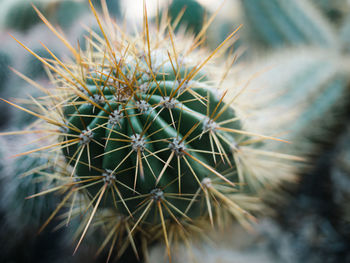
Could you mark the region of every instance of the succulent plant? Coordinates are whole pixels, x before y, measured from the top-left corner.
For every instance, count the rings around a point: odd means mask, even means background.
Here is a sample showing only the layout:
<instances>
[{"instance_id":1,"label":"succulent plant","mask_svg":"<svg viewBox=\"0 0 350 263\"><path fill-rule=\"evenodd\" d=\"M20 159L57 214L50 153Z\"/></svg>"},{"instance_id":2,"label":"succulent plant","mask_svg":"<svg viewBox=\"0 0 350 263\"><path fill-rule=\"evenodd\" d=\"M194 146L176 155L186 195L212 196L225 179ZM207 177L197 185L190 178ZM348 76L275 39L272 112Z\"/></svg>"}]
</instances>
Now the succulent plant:
<instances>
[{"instance_id":1,"label":"succulent plant","mask_svg":"<svg viewBox=\"0 0 350 263\"><path fill-rule=\"evenodd\" d=\"M242 107L250 107L252 113L259 112L245 124L248 128L262 133L272 128L278 133L285 133L281 137L293 143L286 147L279 145L275 148L284 147L283 151L294 151L293 154L302 155L311 153L317 150L320 142L327 143L333 130L337 128L347 113L348 98L350 94L349 86L348 69L344 66L347 61L335 53L330 55L326 49L311 47L298 48L281 50L264 56L248 66L247 73L243 75L243 79L255 72L266 71L250 82L251 91L261 90L252 97L250 104ZM280 112L284 113L284 119L276 119L276 114Z\"/></svg>"},{"instance_id":2,"label":"succulent plant","mask_svg":"<svg viewBox=\"0 0 350 263\"><path fill-rule=\"evenodd\" d=\"M106 5L108 9L109 14L114 17L118 17L121 13L120 0L106 0ZM97 0L93 0L92 2L96 8L97 10L102 11L102 1Z\"/></svg>"},{"instance_id":3,"label":"succulent plant","mask_svg":"<svg viewBox=\"0 0 350 263\"><path fill-rule=\"evenodd\" d=\"M332 160L332 164L330 172L331 180L333 188L333 195L334 203L338 206L337 209L340 213L339 220L342 227L342 232L349 237L350 232L349 231L348 223L350 222L350 209L349 205L350 195L349 189L350 181L350 169L349 164L350 156L349 133L349 125L347 127L337 143L334 150L334 156Z\"/></svg>"},{"instance_id":4,"label":"succulent plant","mask_svg":"<svg viewBox=\"0 0 350 263\"><path fill-rule=\"evenodd\" d=\"M331 0L333 1L325 0L312 0L313 4L321 10L328 18L330 22L337 24L341 24L344 18L348 13L350 9L350 6L348 1L340 0Z\"/></svg>"},{"instance_id":5,"label":"succulent plant","mask_svg":"<svg viewBox=\"0 0 350 263\"><path fill-rule=\"evenodd\" d=\"M27 135L21 138L0 138L1 145L0 182L0 211L1 215L0 219L1 225L0 243L2 244L2 252L0 258L1 262L32 262L45 259L50 260L58 256L52 256L53 249L62 249L61 240L61 232L51 233L56 224L51 224L39 237L38 234L39 229L56 206L59 200L58 196L48 195L39 197L38 200L28 199L28 197L41 191L49 182L44 174L50 173L50 164L40 154L21 156L16 159L12 157L27 142L35 138ZM30 150L26 147L20 151ZM50 240L49 244L46 243L49 238ZM45 249L41 248L45 245Z\"/></svg>"},{"instance_id":6,"label":"succulent plant","mask_svg":"<svg viewBox=\"0 0 350 263\"><path fill-rule=\"evenodd\" d=\"M60 26L64 28L68 28L75 22L77 18L88 11L88 7L85 1L63 0L59 0L61 1L53 1L53 3L51 9L53 10L52 19L55 22Z\"/></svg>"},{"instance_id":7,"label":"succulent plant","mask_svg":"<svg viewBox=\"0 0 350 263\"><path fill-rule=\"evenodd\" d=\"M8 8L6 12L3 23L6 28L22 31L26 31L32 27L40 22L40 20L35 13L31 5L30 1L15 0L13 1L9 1L2 6L6 11L6 6ZM42 10L46 7L43 1L37 1L32 1L38 8Z\"/></svg>"},{"instance_id":8,"label":"succulent plant","mask_svg":"<svg viewBox=\"0 0 350 263\"><path fill-rule=\"evenodd\" d=\"M102 226L108 230L99 250L103 250L111 242L110 255L114 246L120 247L119 256L129 244L136 253L140 248L135 246L135 238L142 241L142 246L163 238L170 258L170 245L178 240L186 240L205 226L235 218L246 227L255 220L250 211L261 209L262 205L257 197L265 189L271 190L282 181L293 179L292 156L264 151L264 139L282 141L276 138L247 131L243 127L241 117L237 114L235 101L243 91L224 79L227 74L216 57L215 63L209 61L228 48L235 31L211 53L199 47L201 37L193 39L191 35L174 36L172 27L166 23L154 28L148 24L146 6L142 33L131 35L120 31L116 25L108 20L101 20L90 2L103 36L91 32L86 51L75 50L56 30L50 27L71 51L74 62L64 63L45 47L54 60L45 60L18 41L23 46L51 70L54 88L47 91L47 96L36 98L33 102L39 106L36 113L13 103L9 103L41 119L32 128L34 133L45 134L51 143L22 154L31 154L41 151L49 151L55 163L54 186L36 195L59 191L66 195L44 225L45 226L62 207L68 205L67 219L84 216L78 231L81 235L76 250L80 245L90 226ZM38 12L44 23L50 23ZM235 58L230 58L228 65L232 64ZM277 172L271 175L271 167Z\"/></svg>"},{"instance_id":9,"label":"succulent plant","mask_svg":"<svg viewBox=\"0 0 350 263\"><path fill-rule=\"evenodd\" d=\"M332 27L328 22L309 1L299 0L292 1L284 0L273 0L269 1L259 0L243 0L241 3L243 7L246 24L247 34L252 44L259 46L272 47L291 46L307 44L324 47L334 46L336 37Z\"/></svg>"},{"instance_id":10,"label":"succulent plant","mask_svg":"<svg viewBox=\"0 0 350 263\"><path fill-rule=\"evenodd\" d=\"M192 30L194 33L198 34L203 27L205 15L205 11L204 7L195 0L173 0L170 5L168 11L169 15L174 23L180 15L179 25L175 29L182 27L184 27L188 30Z\"/></svg>"},{"instance_id":11,"label":"succulent plant","mask_svg":"<svg viewBox=\"0 0 350 263\"><path fill-rule=\"evenodd\" d=\"M38 200L27 198L32 195L42 191L43 187L47 185L48 181L44 180L44 174L52 172L46 159L33 155L25 155L17 158L16 162L12 164L12 169L10 172L12 178L7 178L8 181L6 189L3 189L3 196L6 201L5 205L8 212L7 216L10 223L18 226L20 225L25 226L29 225L33 228L39 229L39 228L45 221L57 204L58 199L53 195L47 195L36 199ZM16 164L17 160L20 165Z\"/></svg>"},{"instance_id":12,"label":"succulent plant","mask_svg":"<svg viewBox=\"0 0 350 263\"><path fill-rule=\"evenodd\" d=\"M63 28L68 28L82 15L87 13L88 9L88 2L85 0L35 0L31 1L23 0L5 0L2 3L2 10L0 11L3 16L0 21L0 23L4 29L10 29L23 32L27 32L41 21L38 17L32 5L36 6L51 22ZM115 14L119 9L119 1L117 0L113 3L109 3Z\"/></svg>"},{"instance_id":13,"label":"succulent plant","mask_svg":"<svg viewBox=\"0 0 350 263\"><path fill-rule=\"evenodd\" d=\"M7 91L7 86L10 81L10 70L9 66L13 65L12 64L12 60L10 56L7 52L1 50L0 53L0 92L1 96L5 95ZM10 112L7 107L3 107L3 106L4 105L0 106L0 116L2 120L1 124L0 125L1 128L4 128L8 122L10 120L11 116Z\"/></svg>"},{"instance_id":14,"label":"succulent plant","mask_svg":"<svg viewBox=\"0 0 350 263\"><path fill-rule=\"evenodd\" d=\"M2 92L9 79L10 71L9 67L11 64L11 60L10 55L3 51L0 51L0 91Z\"/></svg>"}]
</instances>

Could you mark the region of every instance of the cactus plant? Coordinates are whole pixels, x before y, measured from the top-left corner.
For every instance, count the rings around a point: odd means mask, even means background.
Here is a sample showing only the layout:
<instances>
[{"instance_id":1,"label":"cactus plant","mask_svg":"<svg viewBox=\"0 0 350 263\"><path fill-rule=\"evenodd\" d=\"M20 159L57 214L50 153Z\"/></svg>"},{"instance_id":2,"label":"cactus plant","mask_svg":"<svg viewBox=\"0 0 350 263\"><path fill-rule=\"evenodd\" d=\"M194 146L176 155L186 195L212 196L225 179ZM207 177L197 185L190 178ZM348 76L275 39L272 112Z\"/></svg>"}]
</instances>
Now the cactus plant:
<instances>
[{"instance_id":1,"label":"cactus plant","mask_svg":"<svg viewBox=\"0 0 350 263\"><path fill-rule=\"evenodd\" d=\"M317 7L328 17L329 21L338 25L342 23L342 21L350 9L349 3L347 1L341 0L331 0L333 1L325 0L312 0L312 1L316 7Z\"/></svg>"},{"instance_id":2,"label":"cactus plant","mask_svg":"<svg viewBox=\"0 0 350 263\"><path fill-rule=\"evenodd\" d=\"M31 2L27 1L15 0L17 1L9 1L7 13L6 11L4 19L4 24L6 28L10 28L21 31L26 31L34 25L39 23L40 19L36 15L31 5ZM45 9L45 4L41 1L34 1L33 3L40 9Z\"/></svg>"},{"instance_id":3,"label":"cactus plant","mask_svg":"<svg viewBox=\"0 0 350 263\"><path fill-rule=\"evenodd\" d=\"M350 39L350 16L349 14L345 17L340 29L340 39L342 43L342 48L344 52L349 53L350 49L349 47Z\"/></svg>"},{"instance_id":4,"label":"cactus plant","mask_svg":"<svg viewBox=\"0 0 350 263\"><path fill-rule=\"evenodd\" d=\"M349 189L350 183L350 168L349 164L350 156L349 133L349 127L348 125L344 132L340 138L334 150L334 155L330 172L332 185L334 189L333 194L334 203L338 206L337 209L340 213L339 220L342 227L342 234L349 236L349 231L348 224L350 221L350 209L349 205L350 195Z\"/></svg>"},{"instance_id":5,"label":"cactus plant","mask_svg":"<svg viewBox=\"0 0 350 263\"><path fill-rule=\"evenodd\" d=\"M10 55L3 51L0 51L0 91L2 92L3 89L7 83L9 79L10 71L9 67L11 64L11 60Z\"/></svg>"},{"instance_id":6,"label":"cactus plant","mask_svg":"<svg viewBox=\"0 0 350 263\"><path fill-rule=\"evenodd\" d=\"M204 7L195 0L173 0L170 5L168 11L173 23L184 10L184 12L181 17L178 27L174 28L177 29L181 27L187 27L187 30L191 30L195 33L198 34L202 28L204 23L205 10Z\"/></svg>"},{"instance_id":7,"label":"cactus plant","mask_svg":"<svg viewBox=\"0 0 350 263\"><path fill-rule=\"evenodd\" d=\"M61 249L61 238L62 232L50 233L55 225L53 224L39 236L37 234L40 228L57 204L58 200L58 196L42 196L37 200L27 198L41 190L48 183L47 179L43 181L44 174L50 172L50 165L47 160L38 155L24 156L14 159L13 156L18 151L30 150L27 147L20 149L25 143L35 138L31 136L22 138L11 138L6 140L1 136L1 141L0 185L1 192L0 199L1 227L0 242L2 245L2 252L0 256L1 262L32 262L45 259L51 261L54 257L52 256L53 248L57 249ZM47 244L47 238L50 238L50 245ZM45 250L40 249L45 243Z\"/></svg>"},{"instance_id":8,"label":"cactus plant","mask_svg":"<svg viewBox=\"0 0 350 263\"><path fill-rule=\"evenodd\" d=\"M259 0L243 0L241 2L245 15L247 34L253 44L260 45L267 47L279 47L285 45L290 46L304 44L311 44L317 46L329 47L335 44L335 36L332 28L327 21L309 1L299 0L292 1L284 0L273 0L269 1Z\"/></svg>"},{"instance_id":9,"label":"cactus plant","mask_svg":"<svg viewBox=\"0 0 350 263\"><path fill-rule=\"evenodd\" d=\"M73 0L37 0L33 1L21 0L6 0L2 5L2 19L0 22L5 29L11 29L19 31L26 32L36 25L41 21L36 14L32 6L32 4L42 11L51 22L57 24L61 27L65 28L69 28L77 18L88 11L87 1ZM118 9L114 6L115 9Z\"/></svg>"},{"instance_id":10,"label":"cactus plant","mask_svg":"<svg viewBox=\"0 0 350 263\"><path fill-rule=\"evenodd\" d=\"M52 20L56 22L58 25L64 28L69 28L74 22L77 18L88 11L88 7L86 3L87 2L68 0L63 0L59 1L56 1L56 3L54 2L52 9L53 9Z\"/></svg>"},{"instance_id":11,"label":"cactus plant","mask_svg":"<svg viewBox=\"0 0 350 263\"><path fill-rule=\"evenodd\" d=\"M10 70L9 66L13 65L12 64L12 61L10 56L8 53L1 50L0 53L0 93L2 97L6 94L6 87L10 80ZM2 121L0 125L1 128L4 128L10 119L10 111L8 111L8 108L1 106L0 107L1 114L0 114Z\"/></svg>"},{"instance_id":12,"label":"cactus plant","mask_svg":"<svg viewBox=\"0 0 350 263\"><path fill-rule=\"evenodd\" d=\"M87 214L80 229L81 235L76 248L78 248L95 218L97 226L104 225L108 230L101 249L111 242L111 253L114 245L120 244L120 251L124 251L129 244L137 254L134 237L139 237L143 244L163 238L170 258L170 244L180 239L186 239L203 226L225 221L224 218L235 218L246 227L255 219L248 211L261 208L257 195L268 186L269 190L278 185L281 181L293 179L293 170L290 162L294 157L266 152L261 147L264 140L280 140L273 137L249 132L243 128L234 103L241 91L223 80L227 74L214 63L209 64L210 60L219 53L224 51L235 31L211 53L197 47L200 39L193 40L191 36L174 36L170 25L164 23L154 30L148 23L146 9L144 18L143 31L135 36L122 32L112 22L101 20L90 2L93 11L100 26L103 38L92 32L86 51L75 50L56 30L51 28L64 41L76 61L63 63L47 48L55 62L45 60L25 46L21 44L52 71L55 87L47 92L48 97L34 99L39 111L33 112L11 102L7 102L39 118L34 132L44 133L52 140L52 144L22 154L48 150L56 154L55 160L65 158L65 173L55 171L56 185L46 192L63 191L66 195L46 223L67 203L70 207L67 218L78 216L82 213ZM270 171L272 165L277 170L272 177ZM83 196L84 202L76 202L77 196ZM50 23L38 12L46 24Z\"/></svg>"},{"instance_id":13,"label":"cactus plant","mask_svg":"<svg viewBox=\"0 0 350 263\"><path fill-rule=\"evenodd\" d=\"M43 64L32 56L29 56L25 64L24 74L29 77L33 79L44 77L47 77L47 75ZM41 56L43 58L50 58L50 54L44 49L43 48L39 49L36 49L35 52Z\"/></svg>"},{"instance_id":14,"label":"cactus plant","mask_svg":"<svg viewBox=\"0 0 350 263\"><path fill-rule=\"evenodd\" d=\"M266 70L262 75L251 81L250 85L252 90L264 89L260 91L271 96L261 96L260 92L255 101L251 98L248 106L253 112L261 112L245 124L251 129L262 132L272 128L278 133L288 132L281 137L293 143L284 150L294 151L294 154L308 154L318 146L317 142L328 142L331 132L345 116L348 103L349 89L348 69L344 67L346 62L337 54L330 55L326 50L327 49L305 48L289 49L270 54L265 56L248 67L248 73L242 77L243 79L255 72ZM275 118L277 112L285 112L283 120ZM270 101L269 106L265 105ZM292 111L288 110L293 107Z\"/></svg>"}]
</instances>

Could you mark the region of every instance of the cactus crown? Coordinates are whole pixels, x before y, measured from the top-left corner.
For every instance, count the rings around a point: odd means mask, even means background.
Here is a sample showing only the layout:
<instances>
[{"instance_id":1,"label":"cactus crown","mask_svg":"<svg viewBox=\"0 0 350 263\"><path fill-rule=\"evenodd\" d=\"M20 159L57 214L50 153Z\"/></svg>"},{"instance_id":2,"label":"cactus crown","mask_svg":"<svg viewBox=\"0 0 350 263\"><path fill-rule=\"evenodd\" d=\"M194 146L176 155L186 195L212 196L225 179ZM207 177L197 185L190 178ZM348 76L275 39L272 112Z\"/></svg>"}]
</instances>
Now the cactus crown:
<instances>
[{"instance_id":1,"label":"cactus crown","mask_svg":"<svg viewBox=\"0 0 350 263\"><path fill-rule=\"evenodd\" d=\"M128 35L107 19L102 22L91 4L93 11L100 26L103 37L92 31L87 39L87 50L74 49L56 30L51 27L72 52L75 62L63 63L47 48L54 60L43 59L21 44L53 71L54 88L46 92L51 100L43 99L38 114L17 106L43 120L37 124L42 130L52 135L52 144L37 149L37 151L51 149L66 168L66 175L55 175L60 178L49 192L63 189L67 194L53 215L71 199L68 219L82 211L91 210L78 243L77 249L95 217L110 227L111 217L113 222L103 246L121 234L134 247L132 234L139 233L146 240L158 239L161 231L170 256L170 236L173 240L188 237L188 232L204 221L214 223L214 215L226 213L234 217L246 226L253 218L245 208L253 209L259 205L253 194L269 181L272 185L276 182L269 177L259 176L259 171L264 168L256 155L262 155L267 159L276 156L261 150L254 152L254 144L265 139L275 139L242 130L240 120L232 106L236 97L229 96L222 77L228 73L208 62L216 55L228 48L234 32L215 50L210 54L199 48L202 41L201 34L194 39L190 37L175 37L166 17L153 32L148 22L145 8L143 31L133 36ZM83 195L87 203L76 202L75 195ZM44 22L50 24L39 12Z\"/></svg>"}]
</instances>

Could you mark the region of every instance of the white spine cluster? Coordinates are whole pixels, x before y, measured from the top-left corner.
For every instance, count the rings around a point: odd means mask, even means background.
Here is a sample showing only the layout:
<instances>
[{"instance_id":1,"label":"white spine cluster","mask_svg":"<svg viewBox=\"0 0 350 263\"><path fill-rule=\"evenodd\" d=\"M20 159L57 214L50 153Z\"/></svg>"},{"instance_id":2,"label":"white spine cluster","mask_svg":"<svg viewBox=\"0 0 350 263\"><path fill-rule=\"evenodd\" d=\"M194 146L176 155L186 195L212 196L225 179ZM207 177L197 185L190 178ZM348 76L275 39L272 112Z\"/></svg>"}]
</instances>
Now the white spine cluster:
<instances>
[{"instance_id":1,"label":"white spine cluster","mask_svg":"<svg viewBox=\"0 0 350 263\"><path fill-rule=\"evenodd\" d=\"M105 100L103 96L99 94L94 94L94 95L89 97L91 101L92 101L97 104L100 105L105 103Z\"/></svg>"},{"instance_id":2,"label":"white spine cluster","mask_svg":"<svg viewBox=\"0 0 350 263\"><path fill-rule=\"evenodd\" d=\"M143 152L145 148L146 140L139 134L135 134L130 137L131 139L131 143L132 149L136 152L140 151Z\"/></svg>"},{"instance_id":3,"label":"white spine cluster","mask_svg":"<svg viewBox=\"0 0 350 263\"><path fill-rule=\"evenodd\" d=\"M114 110L109 116L109 118L108 123L112 125L118 125L123 117L123 113L122 112L118 110Z\"/></svg>"},{"instance_id":4,"label":"white spine cluster","mask_svg":"<svg viewBox=\"0 0 350 263\"><path fill-rule=\"evenodd\" d=\"M218 127L219 127L217 123L213 120L208 117L206 117L203 121L203 132L206 132L211 131L215 132Z\"/></svg>"},{"instance_id":5,"label":"white spine cluster","mask_svg":"<svg viewBox=\"0 0 350 263\"><path fill-rule=\"evenodd\" d=\"M93 137L93 132L88 128L87 130L83 130L79 136L80 140L80 142L82 145L86 145L90 143L92 141Z\"/></svg>"},{"instance_id":6,"label":"white spine cluster","mask_svg":"<svg viewBox=\"0 0 350 263\"><path fill-rule=\"evenodd\" d=\"M152 199L155 201L159 201L163 199L164 197L164 193L161 189L157 188L155 189L154 189L149 193L152 195Z\"/></svg>"},{"instance_id":7,"label":"white spine cluster","mask_svg":"<svg viewBox=\"0 0 350 263\"><path fill-rule=\"evenodd\" d=\"M184 155L185 145L183 141L181 143L179 139L175 138L176 139L173 139L172 143L171 141L168 147L178 156L182 156Z\"/></svg>"},{"instance_id":8,"label":"white spine cluster","mask_svg":"<svg viewBox=\"0 0 350 263\"><path fill-rule=\"evenodd\" d=\"M161 100L161 105L166 108L171 109L175 108L176 104L176 103L175 99L168 97L163 97Z\"/></svg>"},{"instance_id":9,"label":"white spine cluster","mask_svg":"<svg viewBox=\"0 0 350 263\"><path fill-rule=\"evenodd\" d=\"M210 178L206 177L202 180L202 181L201 183L204 188L207 189L212 187L212 180Z\"/></svg>"},{"instance_id":10,"label":"white spine cluster","mask_svg":"<svg viewBox=\"0 0 350 263\"><path fill-rule=\"evenodd\" d=\"M106 172L102 174L104 183L107 183L105 184L111 185L113 181L117 180L116 179L115 175L113 175L113 171L109 169L106 169Z\"/></svg>"},{"instance_id":11,"label":"white spine cluster","mask_svg":"<svg viewBox=\"0 0 350 263\"><path fill-rule=\"evenodd\" d=\"M142 112L146 112L150 109L150 105L144 100L139 100L138 102L137 100L135 104L139 112L144 113Z\"/></svg>"},{"instance_id":12,"label":"white spine cluster","mask_svg":"<svg viewBox=\"0 0 350 263\"><path fill-rule=\"evenodd\" d=\"M139 87L139 91L142 93L147 93L149 88L149 84L147 83L142 83Z\"/></svg>"}]
</instances>

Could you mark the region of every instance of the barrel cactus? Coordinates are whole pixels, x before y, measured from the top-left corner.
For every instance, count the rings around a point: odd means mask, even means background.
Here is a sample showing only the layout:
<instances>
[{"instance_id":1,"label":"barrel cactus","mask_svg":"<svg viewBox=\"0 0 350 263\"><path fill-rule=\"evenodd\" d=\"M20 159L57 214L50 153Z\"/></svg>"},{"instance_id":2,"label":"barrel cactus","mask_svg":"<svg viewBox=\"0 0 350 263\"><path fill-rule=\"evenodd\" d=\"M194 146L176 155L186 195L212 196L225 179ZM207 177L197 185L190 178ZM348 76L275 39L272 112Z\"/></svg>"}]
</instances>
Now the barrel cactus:
<instances>
[{"instance_id":1,"label":"barrel cactus","mask_svg":"<svg viewBox=\"0 0 350 263\"><path fill-rule=\"evenodd\" d=\"M110 241L112 249L119 244L121 253L129 244L137 254L136 237L143 244L161 239L165 242L169 256L171 244L178 240L184 240L201 231L203 226L225 223L226 219L235 218L248 228L255 219L250 212L262 208L258 196L266 188L270 190L284 180L290 180L293 176L291 161L295 157L266 151L262 148L264 140L280 140L271 136L245 131L241 118L237 113L235 101L243 90L224 80L228 73L223 69L217 56L230 46L234 32L211 53L200 47L201 39L186 35L174 35L172 28L167 22L155 28L148 24L146 8L144 18L143 31L135 35L130 35L119 30L115 23L110 23L108 17L102 21L90 2L103 36L90 31L86 51L76 50L53 28L72 53L75 62L64 63L48 50L54 60L45 60L23 45L27 49L51 70L55 87L47 91L48 97L34 99L34 104L40 105L38 113L8 102L40 119L33 128L33 132L47 135L53 143L28 152L49 151L55 160L60 160L61 168L53 177L57 179L56 185L42 193L59 191L66 194L48 221L63 207L68 206L67 218L86 216L82 221L77 249L90 227L103 225L107 231L105 239L100 246L102 250ZM227 65L232 65L234 58L230 58ZM271 166L276 170L272 177ZM45 23L50 23L43 17Z\"/></svg>"}]
</instances>

